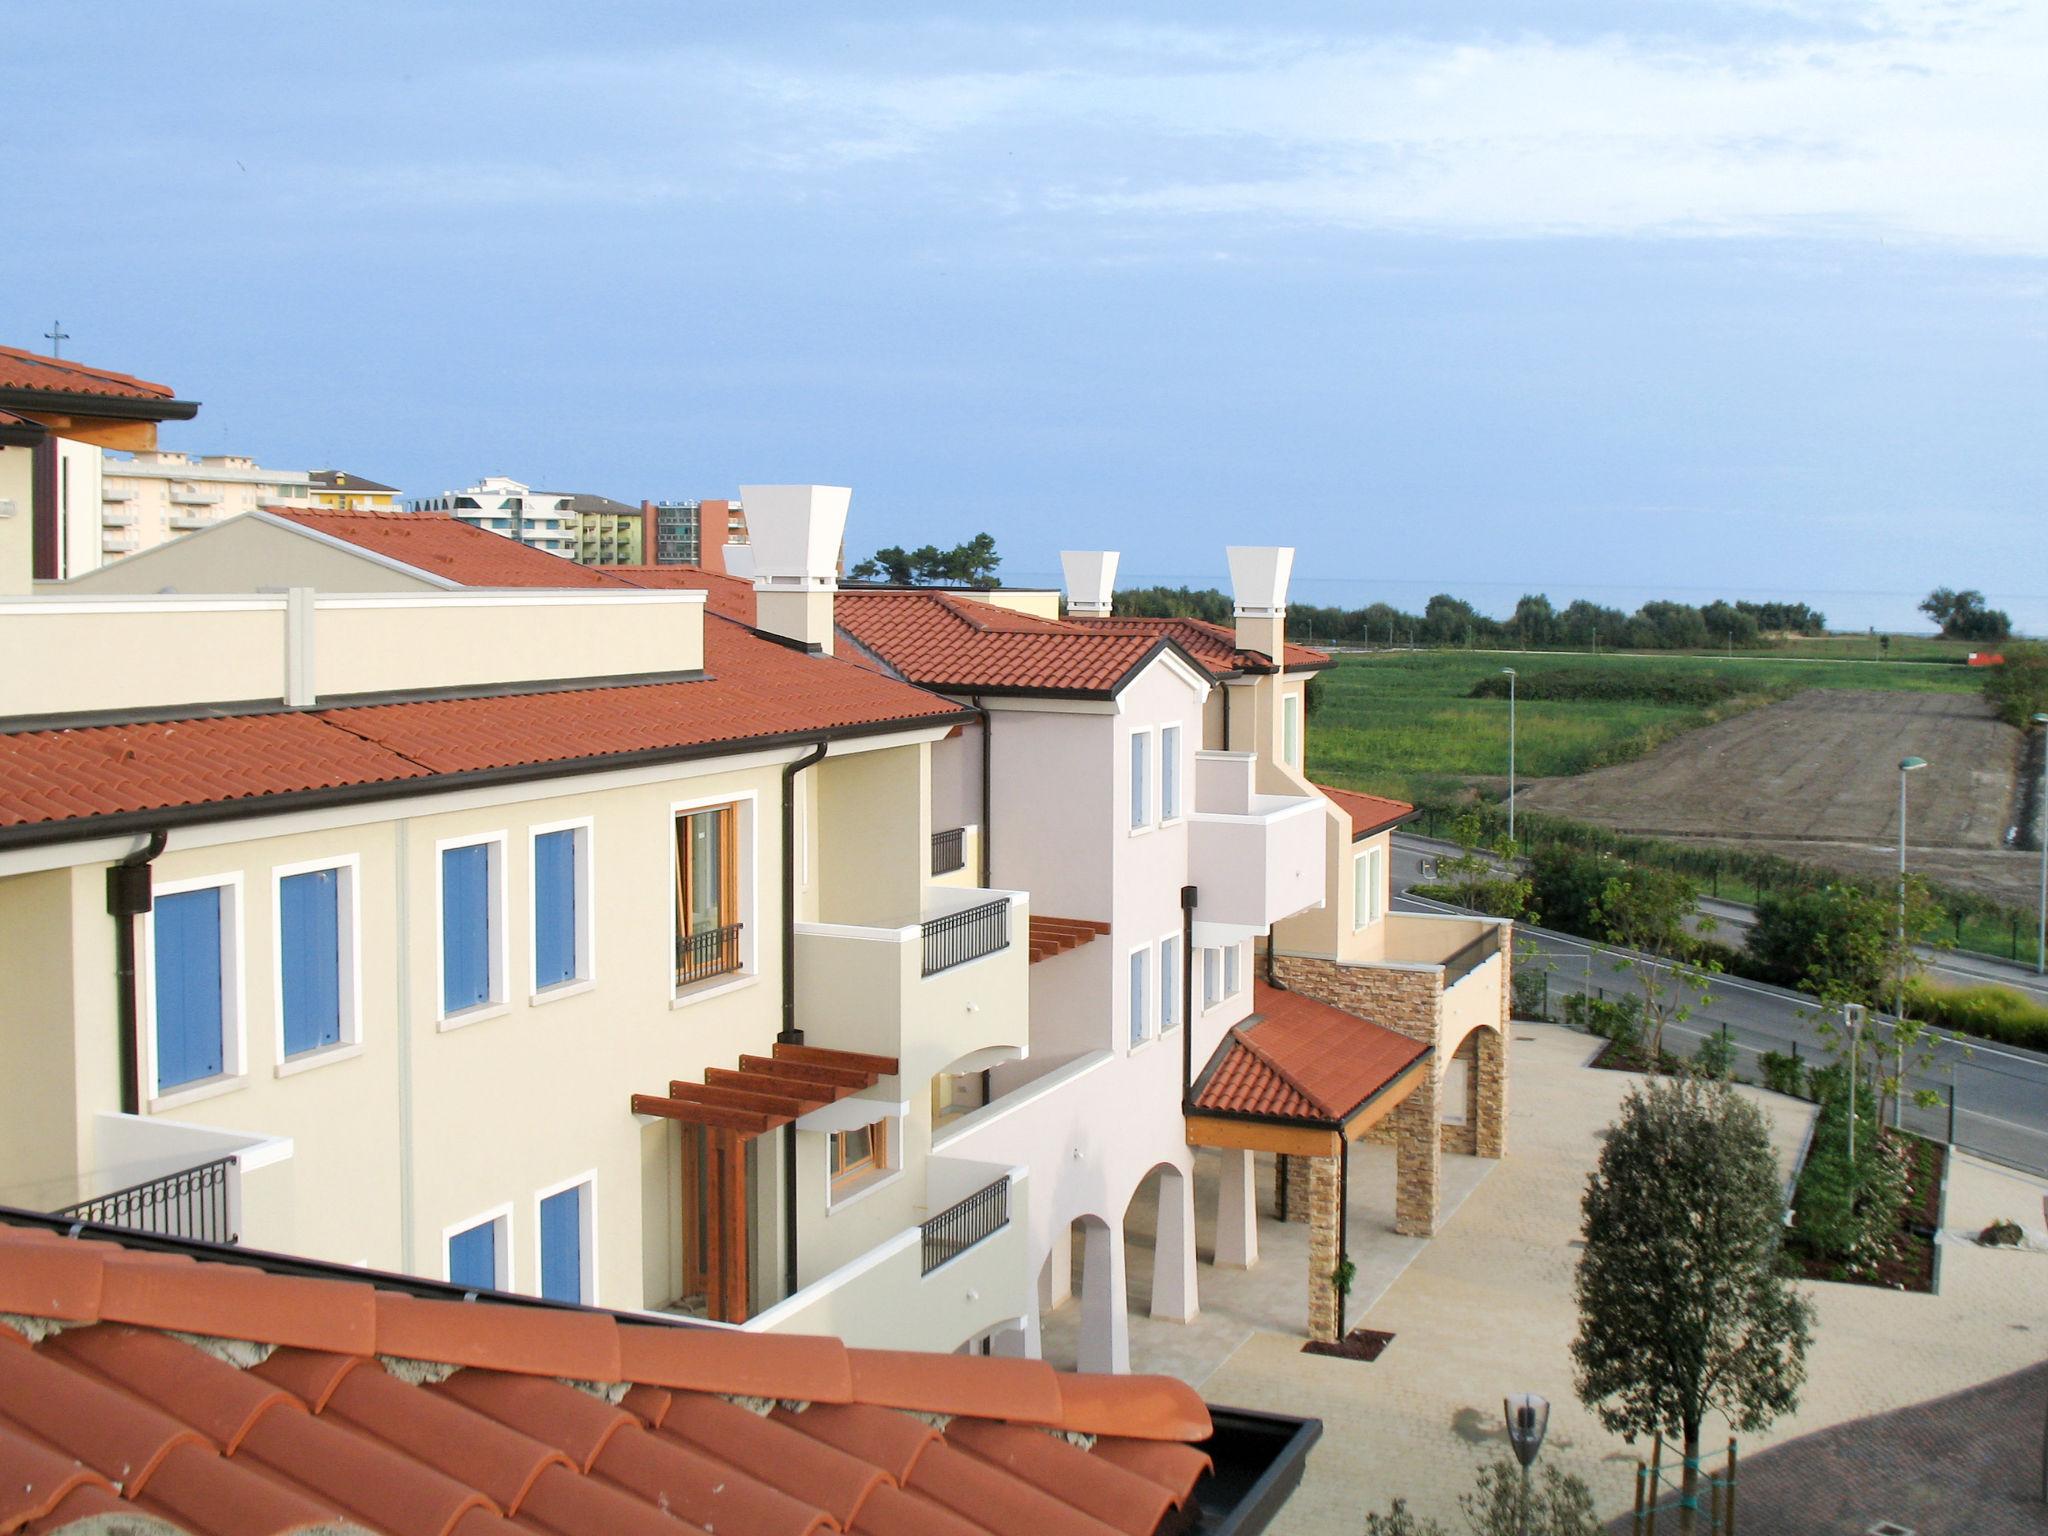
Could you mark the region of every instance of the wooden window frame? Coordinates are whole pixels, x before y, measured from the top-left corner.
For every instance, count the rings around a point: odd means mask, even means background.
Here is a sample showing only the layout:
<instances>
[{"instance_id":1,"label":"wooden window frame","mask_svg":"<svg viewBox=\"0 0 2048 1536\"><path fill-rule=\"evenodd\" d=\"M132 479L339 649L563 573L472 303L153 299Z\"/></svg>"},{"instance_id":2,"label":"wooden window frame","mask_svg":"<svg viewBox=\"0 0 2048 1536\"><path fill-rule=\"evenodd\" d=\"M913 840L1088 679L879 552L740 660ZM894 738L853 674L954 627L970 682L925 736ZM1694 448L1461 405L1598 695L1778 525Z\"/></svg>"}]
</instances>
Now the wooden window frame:
<instances>
[{"instance_id":1,"label":"wooden window frame","mask_svg":"<svg viewBox=\"0 0 2048 1536\"><path fill-rule=\"evenodd\" d=\"M687 822L696 816L715 815L723 817L719 839L720 887L717 910L721 920L713 927L727 927L738 921L738 842L739 802L725 802L675 811L674 816L675 860L677 865L675 927L677 938L689 938L693 932L686 926L693 907L694 885L693 871L683 836Z\"/></svg>"},{"instance_id":2,"label":"wooden window frame","mask_svg":"<svg viewBox=\"0 0 2048 1536\"><path fill-rule=\"evenodd\" d=\"M863 1126L831 1133L828 1148L828 1181L832 1196L836 1198L888 1170L888 1132L889 1118L885 1116ZM851 1164L844 1161L845 1139L857 1131L868 1132L869 1150L867 1155Z\"/></svg>"}]
</instances>

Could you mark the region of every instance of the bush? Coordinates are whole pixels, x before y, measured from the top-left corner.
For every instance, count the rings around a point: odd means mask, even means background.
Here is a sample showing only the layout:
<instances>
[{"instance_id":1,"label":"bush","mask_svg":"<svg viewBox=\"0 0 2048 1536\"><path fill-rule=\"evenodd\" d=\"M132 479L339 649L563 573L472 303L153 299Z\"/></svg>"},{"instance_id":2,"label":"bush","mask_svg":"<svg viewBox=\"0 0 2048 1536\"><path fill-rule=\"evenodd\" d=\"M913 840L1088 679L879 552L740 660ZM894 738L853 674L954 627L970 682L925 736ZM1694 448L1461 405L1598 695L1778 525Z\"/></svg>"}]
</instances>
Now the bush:
<instances>
[{"instance_id":1,"label":"bush","mask_svg":"<svg viewBox=\"0 0 2048 1536\"><path fill-rule=\"evenodd\" d=\"M1736 1055L1735 1048L1724 1033L1707 1034L1700 1042L1693 1059L1696 1069L1703 1075L1716 1080L1725 1081L1732 1078Z\"/></svg>"},{"instance_id":2,"label":"bush","mask_svg":"<svg viewBox=\"0 0 2048 1536\"><path fill-rule=\"evenodd\" d=\"M1512 979L1512 1015L1519 1019L1548 1022L1547 1000L1548 994L1547 973L1534 967L1515 969Z\"/></svg>"},{"instance_id":3,"label":"bush","mask_svg":"<svg viewBox=\"0 0 2048 1536\"><path fill-rule=\"evenodd\" d=\"M1908 982L1908 1014L1952 1031L2034 1049L2048 1049L2048 1009L2012 990L1992 984L1950 990L1933 986L1918 977Z\"/></svg>"},{"instance_id":4,"label":"bush","mask_svg":"<svg viewBox=\"0 0 2048 1536\"><path fill-rule=\"evenodd\" d=\"M1643 1004L1640 996L1630 993L1611 998L1602 998L1584 994L1571 994L1565 998L1564 1010L1566 1023L1611 1041L1624 1050L1636 1048L1641 1040Z\"/></svg>"},{"instance_id":5,"label":"bush","mask_svg":"<svg viewBox=\"0 0 2048 1536\"><path fill-rule=\"evenodd\" d=\"M1626 870L1621 861L1608 854L1552 844L1539 847L1527 862L1530 890L1529 904L1536 921L1556 931L1599 937L1597 910L1608 881Z\"/></svg>"},{"instance_id":6,"label":"bush","mask_svg":"<svg viewBox=\"0 0 2048 1536\"><path fill-rule=\"evenodd\" d=\"M1804 1097L1806 1086L1804 1066L1798 1056L1776 1052L1765 1052L1760 1054L1759 1065L1765 1086L1773 1091L1790 1096Z\"/></svg>"},{"instance_id":7,"label":"bush","mask_svg":"<svg viewBox=\"0 0 2048 1536\"><path fill-rule=\"evenodd\" d=\"M2024 1233L2019 1224L2005 1219L1998 1219L1986 1226L1979 1234L1978 1241L1985 1246L2009 1246L2016 1247L2023 1241Z\"/></svg>"},{"instance_id":8,"label":"bush","mask_svg":"<svg viewBox=\"0 0 2048 1536\"><path fill-rule=\"evenodd\" d=\"M1516 680L1517 700L1556 702L1644 702L1675 706L1706 707L1732 698L1739 690L1726 678L1712 674L1654 670L1562 669L1533 672ZM1467 697L1505 699L1509 692L1507 677L1492 674L1475 682Z\"/></svg>"},{"instance_id":9,"label":"bush","mask_svg":"<svg viewBox=\"0 0 2048 1536\"><path fill-rule=\"evenodd\" d=\"M1847 1124L1850 1100L1845 1069L1839 1063L1811 1074L1821 1108L1796 1190L1792 1246L1811 1257L1844 1265L1851 1274L1867 1273L1892 1251L1899 1228L1899 1209L1907 1184L1906 1143L1882 1138L1876 1099L1866 1084L1856 1085L1857 1147L1855 1164L1848 1161Z\"/></svg>"}]
</instances>

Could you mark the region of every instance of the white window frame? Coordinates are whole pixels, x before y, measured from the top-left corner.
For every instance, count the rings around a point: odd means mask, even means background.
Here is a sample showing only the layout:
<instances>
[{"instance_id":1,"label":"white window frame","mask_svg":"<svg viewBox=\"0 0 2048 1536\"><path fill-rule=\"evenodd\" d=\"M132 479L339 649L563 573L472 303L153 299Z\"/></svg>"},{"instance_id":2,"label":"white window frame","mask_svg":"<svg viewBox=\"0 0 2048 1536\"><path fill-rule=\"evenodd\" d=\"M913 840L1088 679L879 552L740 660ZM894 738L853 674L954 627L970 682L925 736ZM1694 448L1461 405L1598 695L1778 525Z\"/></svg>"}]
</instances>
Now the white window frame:
<instances>
[{"instance_id":1,"label":"white window frame","mask_svg":"<svg viewBox=\"0 0 2048 1536\"><path fill-rule=\"evenodd\" d=\"M1181 1026L1183 966L1180 950L1182 939L1180 934L1174 933L1162 937L1154 947L1156 958L1155 969L1157 973L1154 990L1158 1000L1158 1033L1162 1036Z\"/></svg>"},{"instance_id":2,"label":"white window frame","mask_svg":"<svg viewBox=\"0 0 2048 1536\"><path fill-rule=\"evenodd\" d=\"M360 855L353 853L274 867L270 875L274 1076L281 1078L351 1058L362 1051L362 948ZM337 902L340 947L339 1012L341 1039L336 1044L290 1056L286 1056L283 983L284 963L281 888L286 878L328 870L342 871L344 887Z\"/></svg>"},{"instance_id":3,"label":"white window frame","mask_svg":"<svg viewBox=\"0 0 2048 1536\"><path fill-rule=\"evenodd\" d=\"M1299 692L1284 692L1281 701L1281 760L1287 766L1299 769L1301 754L1302 701Z\"/></svg>"},{"instance_id":4,"label":"white window frame","mask_svg":"<svg viewBox=\"0 0 2048 1536\"><path fill-rule=\"evenodd\" d=\"M1127 789L1131 797L1128 820L1130 835L1136 836L1153 830L1156 823L1156 803L1157 757L1153 727L1133 727L1129 734L1129 760L1126 766ZM1137 759L1141 751L1145 760L1141 765Z\"/></svg>"},{"instance_id":5,"label":"white window frame","mask_svg":"<svg viewBox=\"0 0 2048 1536\"><path fill-rule=\"evenodd\" d=\"M510 1007L510 947L507 941L506 920L509 832L502 830L436 840L434 852L435 1017L438 1031L446 1032L504 1014ZM449 850L486 844L495 845L487 896L492 996L482 1003L451 1013L446 1012L444 855Z\"/></svg>"},{"instance_id":6,"label":"white window frame","mask_svg":"<svg viewBox=\"0 0 2048 1536\"><path fill-rule=\"evenodd\" d=\"M683 1008L742 987L758 984L758 838L757 791L743 790L669 802L664 828L668 851L668 917L661 930L661 960L671 1009ZM740 820L734 840L739 859L737 903L741 922L740 969L728 976L679 989L675 982L675 943L679 879L676 821L685 813L731 804Z\"/></svg>"},{"instance_id":7,"label":"white window frame","mask_svg":"<svg viewBox=\"0 0 2048 1536\"><path fill-rule=\"evenodd\" d=\"M1383 894L1385 878L1385 849L1380 846L1370 846L1356 853L1353 860L1354 931L1359 931L1381 920L1384 916Z\"/></svg>"},{"instance_id":8,"label":"white window frame","mask_svg":"<svg viewBox=\"0 0 2048 1536\"><path fill-rule=\"evenodd\" d=\"M530 826L527 847L526 916L529 959L538 958L537 903L537 843L541 836L561 832L577 832L575 868L576 950L575 976L543 988L535 984L531 964L528 969L529 1004L537 1006L592 989L597 983L597 929L593 896L595 884L594 816L583 817Z\"/></svg>"},{"instance_id":9,"label":"white window frame","mask_svg":"<svg viewBox=\"0 0 2048 1536\"><path fill-rule=\"evenodd\" d=\"M247 1064L246 991L243 959L245 954L243 874L238 871L152 885L152 910L144 919L140 957L144 1011L141 1031L151 1095L147 1107L152 1114L238 1089L246 1083ZM211 888L222 889L225 909L221 920L222 1035L223 1069L217 1076L166 1088L158 1081L155 974L155 898Z\"/></svg>"},{"instance_id":10,"label":"white window frame","mask_svg":"<svg viewBox=\"0 0 2048 1536\"><path fill-rule=\"evenodd\" d=\"M532 1205L533 1233L533 1271L532 1294L540 1295L544 1269L543 1235L541 1209L546 1199L581 1186L579 1249L581 1305L598 1306L597 1221L597 1170L593 1168L575 1176L536 1190Z\"/></svg>"},{"instance_id":11,"label":"white window frame","mask_svg":"<svg viewBox=\"0 0 2048 1536\"><path fill-rule=\"evenodd\" d=\"M1158 751L1158 799L1159 825L1164 826L1174 825L1184 819L1186 794L1185 755L1182 744L1185 738L1184 727L1177 722L1160 727ZM1172 782L1174 791L1172 805L1167 803L1168 763L1173 765Z\"/></svg>"},{"instance_id":12,"label":"white window frame","mask_svg":"<svg viewBox=\"0 0 2048 1536\"><path fill-rule=\"evenodd\" d=\"M494 1246L497 1274L494 1289L508 1293L513 1289L514 1273L512 1249L512 1226L513 1204L506 1202L444 1227L441 1235L442 1279L452 1284L451 1244L453 1237L486 1224L493 1224L498 1228Z\"/></svg>"},{"instance_id":13,"label":"white window frame","mask_svg":"<svg viewBox=\"0 0 2048 1536\"><path fill-rule=\"evenodd\" d=\"M1216 1007L1226 1000L1227 995L1222 988L1222 951L1219 946L1203 947L1202 982L1205 1011Z\"/></svg>"},{"instance_id":14,"label":"white window frame","mask_svg":"<svg viewBox=\"0 0 2048 1536\"><path fill-rule=\"evenodd\" d=\"M1237 997L1244 989L1244 945L1241 941L1225 946L1223 964L1224 995L1226 999Z\"/></svg>"},{"instance_id":15,"label":"white window frame","mask_svg":"<svg viewBox=\"0 0 2048 1536\"><path fill-rule=\"evenodd\" d=\"M1128 951L1125 980L1127 1011L1127 1038L1130 1049L1134 1051L1150 1043L1156 1037L1153 1029L1152 1002L1154 994L1151 978L1153 966L1153 946L1147 942ZM1137 962L1135 970L1131 964L1133 960Z\"/></svg>"}]
</instances>

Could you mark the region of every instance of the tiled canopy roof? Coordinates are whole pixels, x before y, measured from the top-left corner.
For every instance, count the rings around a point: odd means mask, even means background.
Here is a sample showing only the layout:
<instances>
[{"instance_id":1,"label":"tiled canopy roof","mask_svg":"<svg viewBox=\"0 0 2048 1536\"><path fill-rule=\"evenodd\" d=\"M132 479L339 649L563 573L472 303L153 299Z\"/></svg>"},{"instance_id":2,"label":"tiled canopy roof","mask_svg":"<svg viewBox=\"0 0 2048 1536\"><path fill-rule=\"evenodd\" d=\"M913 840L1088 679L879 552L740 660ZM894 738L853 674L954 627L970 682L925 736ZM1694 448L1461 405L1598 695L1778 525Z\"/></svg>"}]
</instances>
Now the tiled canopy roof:
<instances>
[{"instance_id":1,"label":"tiled canopy roof","mask_svg":"<svg viewBox=\"0 0 2048 1536\"><path fill-rule=\"evenodd\" d=\"M350 785L421 783L438 775L576 761L858 726L950 720L961 712L944 700L842 661L799 653L722 619L706 618L705 677L700 680L34 731L0 734L0 828L228 802Z\"/></svg>"},{"instance_id":2,"label":"tiled canopy roof","mask_svg":"<svg viewBox=\"0 0 2048 1536\"><path fill-rule=\"evenodd\" d=\"M1171 618L1070 615L1066 622L1089 629L1174 638L1216 676L1229 676L1245 671L1271 671L1271 659L1260 652L1238 649L1234 632L1220 625L1192 617ZM1290 671L1314 671L1330 664L1329 654L1290 642L1285 647L1284 666Z\"/></svg>"},{"instance_id":3,"label":"tiled canopy roof","mask_svg":"<svg viewBox=\"0 0 2048 1536\"><path fill-rule=\"evenodd\" d=\"M269 506L263 512L321 534L344 541L442 579L470 587L575 588L621 587L627 585L602 571L526 545L517 540L473 526L449 514Z\"/></svg>"},{"instance_id":4,"label":"tiled canopy roof","mask_svg":"<svg viewBox=\"0 0 2048 1536\"><path fill-rule=\"evenodd\" d=\"M175 395L172 387L124 374L9 347L0 347L0 391L35 391L61 394L94 395L137 401L169 400Z\"/></svg>"},{"instance_id":5,"label":"tiled canopy roof","mask_svg":"<svg viewBox=\"0 0 2048 1536\"><path fill-rule=\"evenodd\" d=\"M1352 834L1355 841L1392 827L1412 818L1416 813L1414 805L1389 798L1318 785L1319 791L1348 814L1352 824Z\"/></svg>"},{"instance_id":6,"label":"tiled canopy roof","mask_svg":"<svg viewBox=\"0 0 2048 1536\"><path fill-rule=\"evenodd\" d=\"M1197 1111L1342 1124L1428 1054L1432 1047L1297 992L1275 989L1262 981L1255 984L1253 1017L1231 1030L1200 1080L1193 1100Z\"/></svg>"},{"instance_id":7,"label":"tiled canopy roof","mask_svg":"<svg viewBox=\"0 0 2048 1536\"><path fill-rule=\"evenodd\" d=\"M1160 636L1087 630L946 593L840 591L835 600L835 624L856 643L910 681L938 688L1110 694L1162 643Z\"/></svg>"},{"instance_id":8,"label":"tiled canopy roof","mask_svg":"<svg viewBox=\"0 0 2048 1536\"><path fill-rule=\"evenodd\" d=\"M1208 1466L1209 1413L1191 1389L1173 1379L1061 1375L1039 1361L846 1349L836 1340L636 1324L596 1311L419 1297L350 1280L305 1278L0 1224L0 1389L0 1532L54 1532L96 1516L154 1516L168 1533L386 1532L391 1536L477 1536L512 1531L570 1536L983 1536L1149 1536L1176 1520Z\"/></svg>"}]
</instances>

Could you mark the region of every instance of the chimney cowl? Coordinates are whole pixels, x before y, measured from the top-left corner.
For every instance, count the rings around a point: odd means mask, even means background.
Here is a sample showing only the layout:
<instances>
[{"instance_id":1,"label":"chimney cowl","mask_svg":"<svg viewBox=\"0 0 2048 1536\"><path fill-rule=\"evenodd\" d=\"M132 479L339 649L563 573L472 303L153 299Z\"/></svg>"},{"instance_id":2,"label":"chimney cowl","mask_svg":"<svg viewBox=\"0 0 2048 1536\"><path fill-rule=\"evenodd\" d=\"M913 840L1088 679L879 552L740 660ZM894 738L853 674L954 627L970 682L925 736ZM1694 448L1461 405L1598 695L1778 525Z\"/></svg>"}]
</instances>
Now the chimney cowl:
<instances>
[{"instance_id":1,"label":"chimney cowl","mask_svg":"<svg viewBox=\"0 0 2048 1536\"><path fill-rule=\"evenodd\" d=\"M750 545L754 559L753 576L757 589L830 591L836 587L837 569L851 493L851 488L809 484L741 486L741 499L746 509Z\"/></svg>"},{"instance_id":2,"label":"chimney cowl","mask_svg":"<svg viewBox=\"0 0 2048 1536\"><path fill-rule=\"evenodd\" d=\"M1114 584L1120 554L1114 551L1062 551L1060 555L1070 615L1107 616L1112 612Z\"/></svg>"},{"instance_id":3,"label":"chimney cowl","mask_svg":"<svg viewBox=\"0 0 2048 1536\"><path fill-rule=\"evenodd\" d=\"M1232 546L1226 550L1231 572L1235 616L1257 618L1275 617L1285 613L1295 550L1291 547L1256 547Z\"/></svg>"}]
</instances>

